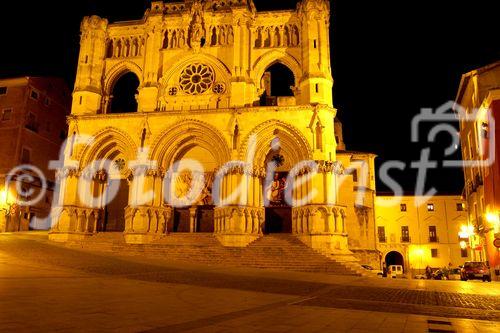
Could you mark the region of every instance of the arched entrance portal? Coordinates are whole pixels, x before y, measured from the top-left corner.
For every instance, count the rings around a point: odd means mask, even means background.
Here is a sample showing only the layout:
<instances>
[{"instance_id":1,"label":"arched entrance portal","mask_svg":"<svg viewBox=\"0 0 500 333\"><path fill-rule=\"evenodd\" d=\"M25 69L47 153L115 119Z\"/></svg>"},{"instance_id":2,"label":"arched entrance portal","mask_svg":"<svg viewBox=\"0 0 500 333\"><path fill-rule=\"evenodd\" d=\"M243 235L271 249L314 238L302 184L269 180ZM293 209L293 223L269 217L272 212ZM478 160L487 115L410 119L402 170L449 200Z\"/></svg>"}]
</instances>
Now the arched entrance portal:
<instances>
[{"instance_id":1,"label":"arched entrance portal","mask_svg":"<svg viewBox=\"0 0 500 333\"><path fill-rule=\"evenodd\" d=\"M293 191L294 187L293 180L290 180L289 173L301 162L307 161L311 159L311 150L306 140L296 128L281 121L273 120L263 124L254 130L256 140L255 163L266 170L266 178L262 188L265 213L265 222L263 228L264 233L293 233L292 205ZM253 137L252 133L249 137Z\"/></svg>"},{"instance_id":2,"label":"arched entrance portal","mask_svg":"<svg viewBox=\"0 0 500 333\"><path fill-rule=\"evenodd\" d=\"M128 161L133 160L136 149L134 143L127 134L112 128L107 128L99 133L95 133L93 142L84 149L80 158L81 165L85 166L82 172L85 176L81 178L78 186L82 186L80 200L83 200L82 204L87 207L100 210L99 219L97 226L97 231L102 232L125 232L125 210L129 204L129 184L127 178L130 172Z\"/></svg>"},{"instance_id":3,"label":"arched entrance portal","mask_svg":"<svg viewBox=\"0 0 500 333\"><path fill-rule=\"evenodd\" d=\"M177 199L186 199L191 202L191 206L179 207L174 209L174 216L170 230L174 232L189 232L210 233L214 233L214 204L212 196L212 190L214 178L214 173L218 165L213 155L209 150L197 145L193 143L188 145L179 151L175 159L173 187L173 193ZM200 194L196 197L192 197L192 189Z\"/></svg>"},{"instance_id":4,"label":"arched entrance portal","mask_svg":"<svg viewBox=\"0 0 500 333\"><path fill-rule=\"evenodd\" d=\"M404 262L404 258L402 254L396 251L391 251L393 252L390 252L386 255L385 260L387 267L391 266L392 265L399 265L403 266L403 270L405 270Z\"/></svg>"},{"instance_id":5,"label":"arched entrance portal","mask_svg":"<svg viewBox=\"0 0 500 333\"><path fill-rule=\"evenodd\" d=\"M285 163L286 158L280 148L270 151L266 159L266 166L275 165L276 169L272 181L267 183L264 191L266 208L265 225L264 231L266 234L273 233L292 233L292 208L286 199L287 191L292 188L293 184L288 184L288 176L290 170Z\"/></svg>"}]
</instances>

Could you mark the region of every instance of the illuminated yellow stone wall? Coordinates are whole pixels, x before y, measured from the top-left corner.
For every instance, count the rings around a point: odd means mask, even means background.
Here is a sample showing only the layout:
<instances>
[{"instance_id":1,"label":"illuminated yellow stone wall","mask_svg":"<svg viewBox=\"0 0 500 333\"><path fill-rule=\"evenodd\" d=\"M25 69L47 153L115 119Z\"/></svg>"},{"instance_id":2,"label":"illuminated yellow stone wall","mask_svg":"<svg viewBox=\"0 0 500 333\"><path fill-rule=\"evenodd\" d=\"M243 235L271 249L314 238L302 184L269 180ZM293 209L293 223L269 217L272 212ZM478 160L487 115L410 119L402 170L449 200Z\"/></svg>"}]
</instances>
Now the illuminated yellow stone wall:
<instances>
[{"instance_id":1,"label":"illuminated yellow stone wall","mask_svg":"<svg viewBox=\"0 0 500 333\"><path fill-rule=\"evenodd\" d=\"M458 196L438 196L427 199L420 197L406 196L402 197L384 196L377 196L375 205L376 215L376 226L385 228L385 242L377 236L377 247L385 259L387 254L393 251L399 252L403 256L406 271L421 272L428 265L433 268L440 268L447 267L449 263L455 268L470 259L470 248L467 253L467 257L462 257L459 236L462 227L467 225L467 212L464 200ZM403 239L402 226L407 226L409 230L409 239ZM435 226L437 233L435 239L430 237L429 226ZM437 257L432 258L432 249L437 249ZM461 211L459 207L464 207Z\"/></svg>"}]
</instances>

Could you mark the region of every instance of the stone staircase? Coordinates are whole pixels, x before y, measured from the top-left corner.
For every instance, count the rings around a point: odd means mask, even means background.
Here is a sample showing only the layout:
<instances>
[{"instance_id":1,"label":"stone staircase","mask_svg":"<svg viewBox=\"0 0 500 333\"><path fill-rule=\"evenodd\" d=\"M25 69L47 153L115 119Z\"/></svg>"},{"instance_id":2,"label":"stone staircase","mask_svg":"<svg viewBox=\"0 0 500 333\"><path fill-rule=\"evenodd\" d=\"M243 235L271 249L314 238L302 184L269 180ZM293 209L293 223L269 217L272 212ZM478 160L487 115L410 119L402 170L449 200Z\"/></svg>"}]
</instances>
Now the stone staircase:
<instances>
[{"instance_id":1,"label":"stone staircase","mask_svg":"<svg viewBox=\"0 0 500 333\"><path fill-rule=\"evenodd\" d=\"M161 258L172 261L195 263L210 265L220 265L236 267L247 267L263 269L286 270L304 272L319 272L336 275L360 275L357 269L347 264L338 262L319 253L308 247L291 234L277 234L267 235L259 239L245 248L231 248L223 247L212 234L193 234L173 233L164 237L153 244L134 245L126 244L121 233L102 233L94 236L87 241L67 243L69 247L92 251L114 253L122 255L139 256L145 256L151 258Z\"/></svg>"}]
</instances>

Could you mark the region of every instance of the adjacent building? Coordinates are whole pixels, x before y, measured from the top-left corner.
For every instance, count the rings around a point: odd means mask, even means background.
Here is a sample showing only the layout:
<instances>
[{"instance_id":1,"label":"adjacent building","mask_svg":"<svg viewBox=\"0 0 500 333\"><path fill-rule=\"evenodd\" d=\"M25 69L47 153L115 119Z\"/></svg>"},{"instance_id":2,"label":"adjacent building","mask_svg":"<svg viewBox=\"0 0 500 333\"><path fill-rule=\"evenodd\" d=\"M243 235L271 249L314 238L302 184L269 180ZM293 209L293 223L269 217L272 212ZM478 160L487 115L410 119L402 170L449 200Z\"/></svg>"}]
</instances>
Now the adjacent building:
<instances>
[{"instance_id":1,"label":"adjacent building","mask_svg":"<svg viewBox=\"0 0 500 333\"><path fill-rule=\"evenodd\" d=\"M6 232L28 230L30 222L35 217L45 217L49 214L52 200L54 183L54 171L49 170L49 161L58 159L61 145L67 135L66 128L66 118L69 113L71 94L63 80L55 78L31 77L18 77L20 78L0 79L0 212L0 232ZM44 196L28 207L18 206L19 201L29 201L40 194L43 184L40 174L46 177L48 190ZM36 173L28 168L18 169L22 165L30 165L39 169L41 173ZM20 193L28 196L20 198ZM25 177L28 173L32 177Z\"/></svg>"},{"instance_id":2,"label":"adjacent building","mask_svg":"<svg viewBox=\"0 0 500 333\"><path fill-rule=\"evenodd\" d=\"M467 211L465 201L459 196L437 196L427 199L422 197L408 196L399 197L378 195L376 199L376 205L377 247L380 252L380 259L388 265L403 265L405 272L413 275L422 273L428 265L432 268L456 267L471 259L471 251L463 244L463 240L460 235L467 225Z\"/></svg>"},{"instance_id":3,"label":"adjacent building","mask_svg":"<svg viewBox=\"0 0 500 333\"><path fill-rule=\"evenodd\" d=\"M479 261L488 261L492 270L493 275L498 279L500 274L500 205L500 150L498 146L500 139L500 61L463 75L457 96L455 110L460 120L460 135L464 167L464 173L466 185L464 192L469 210L468 219L470 227L470 239L468 245L472 252L473 259Z\"/></svg>"}]
</instances>

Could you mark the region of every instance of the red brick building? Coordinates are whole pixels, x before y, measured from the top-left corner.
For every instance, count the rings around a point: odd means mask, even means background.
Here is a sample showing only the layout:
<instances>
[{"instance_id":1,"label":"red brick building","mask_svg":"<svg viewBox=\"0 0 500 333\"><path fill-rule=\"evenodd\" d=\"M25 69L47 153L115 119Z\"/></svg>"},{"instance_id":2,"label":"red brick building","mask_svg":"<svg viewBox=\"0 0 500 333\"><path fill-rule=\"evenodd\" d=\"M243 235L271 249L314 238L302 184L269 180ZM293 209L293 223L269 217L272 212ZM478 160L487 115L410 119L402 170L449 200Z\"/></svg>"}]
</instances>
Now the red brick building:
<instances>
[{"instance_id":1,"label":"red brick building","mask_svg":"<svg viewBox=\"0 0 500 333\"><path fill-rule=\"evenodd\" d=\"M474 259L480 261L488 261L496 278L499 279L500 261L500 251L495 245L495 239L500 239L500 150L498 146L500 142L500 61L463 75L456 101L462 108L462 112L458 112L461 109L457 106L456 110L460 119L460 131L463 157L466 165L464 172L466 184L465 193L467 198L469 210L469 224L474 227L474 233L471 237L470 244Z\"/></svg>"},{"instance_id":2,"label":"red brick building","mask_svg":"<svg viewBox=\"0 0 500 333\"><path fill-rule=\"evenodd\" d=\"M71 95L69 89L63 80L55 78L29 77L0 79L0 194L0 231L18 231L27 229L31 218L35 216L42 217L48 215L52 201L54 178L54 171L48 169L49 161L58 159L61 144L67 136L66 129L66 118L70 111ZM12 175L12 169L23 164L30 164L40 169L47 179L50 190L39 203L31 207L19 207L14 203L19 199L15 183L18 175ZM34 197L40 190L40 180L35 176L33 181L20 185L25 191L32 189ZM11 181L6 183L6 177L10 174Z\"/></svg>"}]
</instances>

